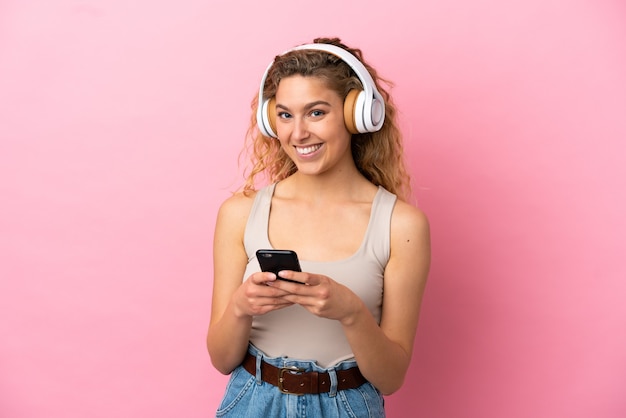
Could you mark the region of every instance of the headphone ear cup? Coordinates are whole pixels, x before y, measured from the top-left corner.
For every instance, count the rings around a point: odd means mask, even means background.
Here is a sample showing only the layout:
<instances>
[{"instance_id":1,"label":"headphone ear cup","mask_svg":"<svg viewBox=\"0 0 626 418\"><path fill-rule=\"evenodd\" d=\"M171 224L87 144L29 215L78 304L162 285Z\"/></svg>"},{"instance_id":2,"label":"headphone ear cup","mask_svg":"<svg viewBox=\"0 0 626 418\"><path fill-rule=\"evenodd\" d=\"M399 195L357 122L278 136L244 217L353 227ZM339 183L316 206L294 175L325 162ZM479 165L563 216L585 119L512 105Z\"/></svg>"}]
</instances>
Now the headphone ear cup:
<instances>
[{"instance_id":1,"label":"headphone ear cup","mask_svg":"<svg viewBox=\"0 0 626 418\"><path fill-rule=\"evenodd\" d=\"M267 105L267 116L270 127L272 132L275 134L274 137L277 137L276 121L277 116L276 111L275 99L273 96L269 101Z\"/></svg>"},{"instance_id":2,"label":"headphone ear cup","mask_svg":"<svg viewBox=\"0 0 626 418\"><path fill-rule=\"evenodd\" d=\"M257 112L257 124L259 131L263 136L275 138L277 137L275 124L276 117L275 102L274 98L272 98L267 100L263 100L259 105Z\"/></svg>"},{"instance_id":3,"label":"headphone ear cup","mask_svg":"<svg viewBox=\"0 0 626 418\"><path fill-rule=\"evenodd\" d=\"M356 108L357 100L361 92L356 89L351 89L348 93L344 101L344 119L346 127L351 134L356 134L360 133L356 125L356 114L357 110Z\"/></svg>"}]
</instances>

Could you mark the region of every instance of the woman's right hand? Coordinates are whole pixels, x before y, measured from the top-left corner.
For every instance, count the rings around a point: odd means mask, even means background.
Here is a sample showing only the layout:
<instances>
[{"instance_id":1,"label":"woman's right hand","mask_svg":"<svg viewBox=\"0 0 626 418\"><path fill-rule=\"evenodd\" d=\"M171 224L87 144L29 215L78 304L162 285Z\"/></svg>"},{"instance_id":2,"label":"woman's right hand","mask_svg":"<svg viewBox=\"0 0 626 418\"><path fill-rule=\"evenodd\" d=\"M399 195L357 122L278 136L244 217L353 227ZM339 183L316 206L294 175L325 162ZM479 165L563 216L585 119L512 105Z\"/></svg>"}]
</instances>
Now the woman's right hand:
<instances>
[{"instance_id":1,"label":"woman's right hand","mask_svg":"<svg viewBox=\"0 0 626 418\"><path fill-rule=\"evenodd\" d=\"M242 284L233 295L234 312L237 317L250 317L263 315L269 312L287 307L294 304L286 300L284 296L290 294L284 290L271 286L271 283L277 280L275 273L263 272L259 272L251 275Z\"/></svg>"}]
</instances>

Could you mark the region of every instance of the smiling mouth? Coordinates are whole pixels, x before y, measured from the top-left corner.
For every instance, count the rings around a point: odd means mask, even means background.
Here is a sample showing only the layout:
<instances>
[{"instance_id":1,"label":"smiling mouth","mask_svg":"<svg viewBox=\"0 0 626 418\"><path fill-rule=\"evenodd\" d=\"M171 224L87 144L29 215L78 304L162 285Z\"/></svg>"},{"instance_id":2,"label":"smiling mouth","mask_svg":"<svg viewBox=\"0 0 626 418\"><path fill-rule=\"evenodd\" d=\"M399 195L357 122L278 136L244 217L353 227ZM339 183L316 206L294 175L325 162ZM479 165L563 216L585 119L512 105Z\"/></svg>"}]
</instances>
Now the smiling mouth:
<instances>
[{"instance_id":1,"label":"smiling mouth","mask_svg":"<svg viewBox=\"0 0 626 418\"><path fill-rule=\"evenodd\" d=\"M318 145L313 145L305 147L295 147L296 151L299 155L308 155L316 151L322 147L322 144L316 144Z\"/></svg>"}]
</instances>

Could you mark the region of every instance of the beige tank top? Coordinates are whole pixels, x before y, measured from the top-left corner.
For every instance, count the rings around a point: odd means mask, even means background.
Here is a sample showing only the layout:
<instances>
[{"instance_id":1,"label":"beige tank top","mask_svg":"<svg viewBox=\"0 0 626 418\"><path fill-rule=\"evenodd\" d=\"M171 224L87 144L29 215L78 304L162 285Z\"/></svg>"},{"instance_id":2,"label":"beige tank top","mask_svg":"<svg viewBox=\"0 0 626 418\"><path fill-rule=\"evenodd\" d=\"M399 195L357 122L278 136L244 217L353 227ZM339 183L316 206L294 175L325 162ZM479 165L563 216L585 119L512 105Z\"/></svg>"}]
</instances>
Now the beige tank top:
<instances>
[{"instance_id":1,"label":"beige tank top","mask_svg":"<svg viewBox=\"0 0 626 418\"><path fill-rule=\"evenodd\" d=\"M313 360L323 367L330 367L342 361L353 358L353 353L339 322L318 317L297 305L286 308L255 317L252 324L250 342L270 357L284 356L300 360ZM366 233L359 249L350 257L342 260L326 262L299 260L303 271L325 275L348 287L361 298L378 323L381 317L384 271L390 255L390 225L392 213L397 197L380 186L371 207L370 218ZM243 279L247 279L252 273L260 271L255 251L262 248L272 248L268 236L269 216L275 183L258 191L249 216L244 235L244 244L248 257L248 263Z\"/></svg>"}]
</instances>

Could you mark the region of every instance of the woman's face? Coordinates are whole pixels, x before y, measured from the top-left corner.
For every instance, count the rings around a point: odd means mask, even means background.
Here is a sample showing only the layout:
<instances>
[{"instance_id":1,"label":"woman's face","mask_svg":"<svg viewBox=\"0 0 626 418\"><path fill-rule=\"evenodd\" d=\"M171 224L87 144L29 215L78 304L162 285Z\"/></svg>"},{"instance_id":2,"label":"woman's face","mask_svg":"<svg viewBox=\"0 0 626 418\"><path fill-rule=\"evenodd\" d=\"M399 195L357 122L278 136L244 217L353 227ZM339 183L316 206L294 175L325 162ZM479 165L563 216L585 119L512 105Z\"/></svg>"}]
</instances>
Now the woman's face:
<instances>
[{"instance_id":1,"label":"woman's face","mask_svg":"<svg viewBox=\"0 0 626 418\"><path fill-rule=\"evenodd\" d=\"M351 135L345 126L343 111L343 99L333 90L329 89L321 79L314 77L306 77L298 75L294 75L281 80L275 96L277 120L276 119L277 134L283 148L296 165L300 173L312 175L326 173L330 170L340 169L345 164L353 164L350 147Z\"/></svg>"}]
</instances>

